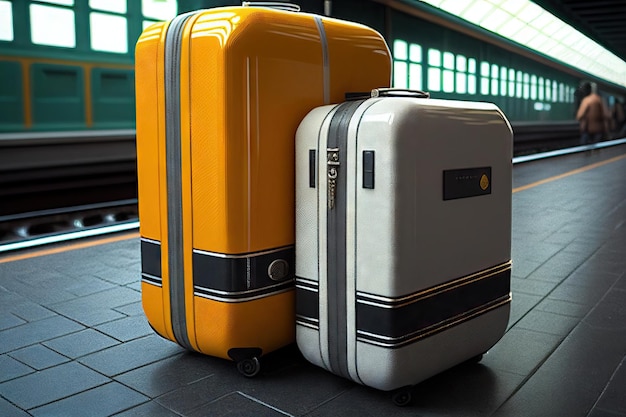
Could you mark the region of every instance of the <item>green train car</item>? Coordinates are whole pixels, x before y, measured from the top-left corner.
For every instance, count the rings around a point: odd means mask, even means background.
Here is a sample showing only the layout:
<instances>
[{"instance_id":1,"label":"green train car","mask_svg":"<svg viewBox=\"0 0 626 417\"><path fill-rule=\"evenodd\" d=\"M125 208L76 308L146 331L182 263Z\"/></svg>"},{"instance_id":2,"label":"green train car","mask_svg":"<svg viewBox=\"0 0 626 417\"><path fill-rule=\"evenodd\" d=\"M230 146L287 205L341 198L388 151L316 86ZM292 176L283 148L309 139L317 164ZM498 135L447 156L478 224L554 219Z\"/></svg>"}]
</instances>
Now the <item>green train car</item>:
<instances>
[{"instance_id":1,"label":"green train car","mask_svg":"<svg viewBox=\"0 0 626 417\"><path fill-rule=\"evenodd\" d=\"M133 129L135 116L133 55L135 43L143 28L155 21L167 19L185 11L227 5L240 5L241 1L215 0L0 0L0 132L108 129ZM496 102L512 122L536 123L573 121L577 106L576 91L583 80L596 81L609 104L626 96L626 89L602 81L516 44L499 38L489 32L446 14L416 0L292 0L301 6L303 12L311 12L363 23L376 29L385 36L393 56L393 87L428 90L433 98Z\"/></svg>"},{"instance_id":2,"label":"green train car","mask_svg":"<svg viewBox=\"0 0 626 417\"><path fill-rule=\"evenodd\" d=\"M0 100L0 132L80 130L99 129L133 129L135 124L134 71L134 49L135 43L144 27L156 21L166 19L177 14L176 1L142 0L24 0L14 1L0 0Z\"/></svg>"}]
</instances>

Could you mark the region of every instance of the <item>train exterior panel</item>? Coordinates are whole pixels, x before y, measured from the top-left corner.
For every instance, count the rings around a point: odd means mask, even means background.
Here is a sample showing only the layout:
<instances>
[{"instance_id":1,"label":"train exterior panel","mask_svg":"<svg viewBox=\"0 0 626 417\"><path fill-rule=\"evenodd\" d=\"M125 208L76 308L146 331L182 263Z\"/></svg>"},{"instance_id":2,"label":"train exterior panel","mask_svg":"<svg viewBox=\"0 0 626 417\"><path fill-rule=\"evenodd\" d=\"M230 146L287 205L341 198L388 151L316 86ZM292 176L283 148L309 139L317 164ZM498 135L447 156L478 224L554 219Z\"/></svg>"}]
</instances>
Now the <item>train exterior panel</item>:
<instances>
[{"instance_id":1,"label":"train exterior panel","mask_svg":"<svg viewBox=\"0 0 626 417\"><path fill-rule=\"evenodd\" d=\"M37 0L12 1L0 0L0 74L3 80L12 80L0 84L0 132L134 128L134 46L143 28L155 21L168 19L177 13L204 8L239 5L239 0L152 0L102 3L91 7L87 1L66 1L67 5L49 3ZM292 0L306 12L323 14L368 25L383 34L393 54L393 86L423 89L436 98L493 102L502 109L514 126L520 123L575 122L576 96L581 81L595 81L608 104L626 98L626 89L582 73L571 66L540 55L521 45L506 41L487 31L417 1L383 0ZM56 25L46 29L40 24L42 17L52 16Z\"/></svg>"}]
</instances>

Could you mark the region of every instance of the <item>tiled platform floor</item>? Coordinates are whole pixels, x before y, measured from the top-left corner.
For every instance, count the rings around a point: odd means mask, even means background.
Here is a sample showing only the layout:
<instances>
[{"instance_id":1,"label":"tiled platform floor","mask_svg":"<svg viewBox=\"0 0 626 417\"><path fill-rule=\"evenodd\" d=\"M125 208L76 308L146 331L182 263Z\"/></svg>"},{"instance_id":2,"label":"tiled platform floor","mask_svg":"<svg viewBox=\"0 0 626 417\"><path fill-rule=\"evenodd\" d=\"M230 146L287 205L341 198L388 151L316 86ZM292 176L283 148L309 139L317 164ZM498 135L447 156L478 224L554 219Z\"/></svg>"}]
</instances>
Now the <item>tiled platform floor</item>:
<instances>
[{"instance_id":1,"label":"tiled platform floor","mask_svg":"<svg viewBox=\"0 0 626 417\"><path fill-rule=\"evenodd\" d=\"M262 374L251 380L238 375L232 363L187 352L153 334L142 313L139 289L139 247L137 238L18 260L0 256L0 416L284 416L553 416L626 417L626 157L525 189L519 187L626 154L625 146L520 165L514 167L512 315L507 333L478 365L468 365L449 370L415 387L416 402L406 409L393 406L389 394L356 385L306 363L293 346L266 357Z\"/></svg>"}]
</instances>

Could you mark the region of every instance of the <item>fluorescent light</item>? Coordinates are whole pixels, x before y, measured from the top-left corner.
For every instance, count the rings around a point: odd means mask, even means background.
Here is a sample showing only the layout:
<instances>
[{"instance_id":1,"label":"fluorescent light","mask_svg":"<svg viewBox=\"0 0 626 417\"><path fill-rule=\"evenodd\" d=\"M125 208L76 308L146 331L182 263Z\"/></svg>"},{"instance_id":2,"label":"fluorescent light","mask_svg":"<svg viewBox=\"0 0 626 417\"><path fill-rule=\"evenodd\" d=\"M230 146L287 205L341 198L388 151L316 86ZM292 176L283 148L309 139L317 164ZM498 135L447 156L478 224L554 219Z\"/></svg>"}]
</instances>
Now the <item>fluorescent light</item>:
<instances>
[{"instance_id":1,"label":"fluorescent light","mask_svg":"<svg viewBox=\"0 0 626 417\"><path fill-rule=\"evenodd\" d=\"M420 0L457 16L515 42L595 76L622 86L626 86L626 62L545 10L529 0Z\"/></svg>"}]
</instances>

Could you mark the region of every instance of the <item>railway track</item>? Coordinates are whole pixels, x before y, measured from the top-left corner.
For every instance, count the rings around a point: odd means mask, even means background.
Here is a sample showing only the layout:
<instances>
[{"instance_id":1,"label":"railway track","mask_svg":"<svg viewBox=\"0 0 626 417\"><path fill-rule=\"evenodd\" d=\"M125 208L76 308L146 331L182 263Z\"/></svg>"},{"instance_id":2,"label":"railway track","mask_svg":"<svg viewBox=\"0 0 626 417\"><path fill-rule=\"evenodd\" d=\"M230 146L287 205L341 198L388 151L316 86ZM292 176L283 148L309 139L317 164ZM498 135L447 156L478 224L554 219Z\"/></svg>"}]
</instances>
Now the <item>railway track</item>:
<instances>
[{"instance_id":1,"label":"railway track","mask_svg":"<svg viewBox=\"0 0 626 417\"><path fill-rule=\"evenodd\" d=\"M134 130L0 134L0 253L57 241L138 228L135 135ZM584 151L585 147L577 147L579 140L578 125L574 122L547 123L513 123L514 139L514 161L522 162L539 158L532 155L542 151L546 155L558 155L563 148Z\"/></svg>"}]
</instances>

